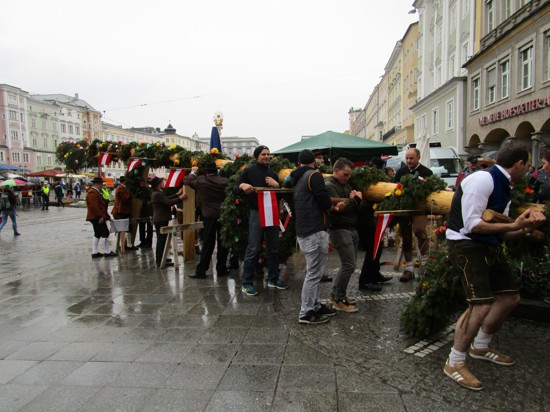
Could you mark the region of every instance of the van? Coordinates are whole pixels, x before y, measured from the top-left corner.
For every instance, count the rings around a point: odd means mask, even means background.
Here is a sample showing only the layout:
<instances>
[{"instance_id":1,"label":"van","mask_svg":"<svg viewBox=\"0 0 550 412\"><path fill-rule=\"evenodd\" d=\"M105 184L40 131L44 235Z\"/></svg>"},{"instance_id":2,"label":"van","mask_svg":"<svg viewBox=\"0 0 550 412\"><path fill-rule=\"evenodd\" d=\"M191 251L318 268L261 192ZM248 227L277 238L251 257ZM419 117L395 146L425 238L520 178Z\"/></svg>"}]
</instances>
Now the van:
<instances>
[{"instance_id":1,"label":"van","mask_svg":"<svg viewBox=\"0 0 550 412\"><path fill-rule=\"evenodd\" d=\"M454 186L457 178L460 172L464 167L463 162L453 148L443 148L439 142L432 142L430 145L430 168L435 175L445 181L448 186ZM405 165L405 154L407 149L417 146L414 144L410 144L402 149L397 155L387 160L386 165L387 167L391 167L396 171L401 167Z\"/></svg>"}]
</instances>

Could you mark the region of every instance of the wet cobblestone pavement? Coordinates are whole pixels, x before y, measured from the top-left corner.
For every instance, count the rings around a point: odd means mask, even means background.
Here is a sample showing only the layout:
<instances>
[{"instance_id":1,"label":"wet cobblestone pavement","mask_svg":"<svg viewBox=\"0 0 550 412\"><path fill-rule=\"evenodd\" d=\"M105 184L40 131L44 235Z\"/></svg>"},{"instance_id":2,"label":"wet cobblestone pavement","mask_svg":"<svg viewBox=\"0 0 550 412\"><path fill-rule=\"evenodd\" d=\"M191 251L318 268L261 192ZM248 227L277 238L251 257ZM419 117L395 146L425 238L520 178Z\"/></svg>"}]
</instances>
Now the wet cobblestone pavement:
<instances>
[{"instance_id":1,"label":"wet cobblestone pavement","mask_svg":"<svg viewBox=\"0 0 550 412\"><path fill-rule=\"evenodd\" d=\"M471 369L485 385L485 391L475 393L459 387L441 372L451 344L452 333L443 334L441 341L419 343L401 334L398 318L413 286L396 281L399 274L386 265L384 270L395 278L380 292L364 294L357 290L357 273L351 279L349 295L358 298L359 313L351 314L338 313L327 325L299 325L297 319L304 268L303 256L297 253L281 271L291 289L282 292L261 287L259 297L243 297L237 270L226 278L188 279L195 266L191 261L177 269L156 270L152 249L131 251L118 258L91 259L91 226L84 221L85 209L52 207L47 213L36 209L17 212L20 236L15 239L8 224L0 235L0 411L152 411L156 410L223 411L468 411L550 411L550 333L550 324L511 318L496 339L498 349L515 357L516 365L506 369L487 362L469 360ZM339 258L333 252L329 260L329 271L337 271ZM331 283L323 283L324 296L328 297ZM389 248L385 256L391 261L394 252Z\"/></svg>"}]
</instances>

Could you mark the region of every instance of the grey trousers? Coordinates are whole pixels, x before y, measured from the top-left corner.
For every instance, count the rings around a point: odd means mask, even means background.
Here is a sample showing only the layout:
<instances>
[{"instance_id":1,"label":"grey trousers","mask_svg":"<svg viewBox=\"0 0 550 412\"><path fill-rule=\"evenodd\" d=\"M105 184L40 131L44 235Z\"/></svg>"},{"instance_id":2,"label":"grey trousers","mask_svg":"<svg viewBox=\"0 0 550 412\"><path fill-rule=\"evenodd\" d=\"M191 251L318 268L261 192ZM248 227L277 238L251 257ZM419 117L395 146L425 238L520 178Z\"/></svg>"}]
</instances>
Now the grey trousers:
<instances>
[{"instance_id":1,"label":"grey trousers","mask_svg":"<svg viewBox=\"0 0 550 412\"><path fill-rule=\"evenodd\" d=\"M297 240L301 250L304 253L306 261L306 272L301 294L301 302L300 317L306 316L309 312L318 310L320 307L320 281L325 271L328 253L329 236L326 231L320 231L306 237L298 237Z\"/></svg>"},{"instance_id":2,"label":"grey trousers","mask_svg":"<svg viewBox=\"0 0 550 412\"><path fill-rule=\"evenodd\" d=\"M340 268L336 275L333 283L332 294L337 301L345 298L347 289L350 279L356 267L359 237L356 230L340 229L329 230L331 244L338 253L341 263Z\"/></svg>"}]
</instances>

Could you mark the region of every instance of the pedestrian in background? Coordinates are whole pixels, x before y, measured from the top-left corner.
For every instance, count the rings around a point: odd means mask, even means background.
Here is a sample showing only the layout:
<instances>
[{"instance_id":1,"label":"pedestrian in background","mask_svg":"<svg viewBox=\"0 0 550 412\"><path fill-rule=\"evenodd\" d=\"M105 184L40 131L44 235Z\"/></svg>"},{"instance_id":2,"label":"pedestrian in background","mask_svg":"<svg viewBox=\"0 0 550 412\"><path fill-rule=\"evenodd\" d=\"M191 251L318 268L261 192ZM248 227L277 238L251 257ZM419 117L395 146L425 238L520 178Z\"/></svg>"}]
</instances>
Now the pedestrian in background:
<instances>
[{"instance_id":1,"label":"pedestrian in background","mask_svg":"<svg viewBox=\"0 0 550 412\"><path fill-rule=\"evenodd\" d=\"M56 200L56 205L57 207L61 206L64 207L63 196L64 198L64 191L61 182L57 182L54 187L55 196Z\"/></svg>"},{"instance_id":2,"label":"pedestrian in background","mask_svg":"<svg viewBox=\"0 0 550 412\"><path fill-rule=\"evenodd\" d=\"M11 219L14 236L19 236L20 234L17 230L16 212L17 198L11 186L6 185L2 187L2 192L0 196L0 206L2 221L0 224L0 233L4 227L7 223L8 216Z\"/></svg>"},{"instance_id":3,"label":"pedestrian in background","mask_svg":"<svg viewBox=\"0 0 550 412\"><path fill-rule=\"evenodd\" d=\"M132 198L124 183L125 181L125 176L120 176L120 183L117 187L115 191L115 198L114 205L111 211L112 216L116 219L130 219L128 230L129 234L126 238L128 245L125 250L137 250L138 248L133 245L132 240L133 226L131 221L132 213Z\"/></svg>"},{"instance_id":4,"label":"pedestrian in background","mask_svg":"<svg viewBox=\"0 0 550 412\"><path fill-rule=\"evenodd\" d=\"M47 183L45 183L43 188L42 191L42 211L47 210L49 210L50 190L49 184Z\"/></svg>"}]
</instances>

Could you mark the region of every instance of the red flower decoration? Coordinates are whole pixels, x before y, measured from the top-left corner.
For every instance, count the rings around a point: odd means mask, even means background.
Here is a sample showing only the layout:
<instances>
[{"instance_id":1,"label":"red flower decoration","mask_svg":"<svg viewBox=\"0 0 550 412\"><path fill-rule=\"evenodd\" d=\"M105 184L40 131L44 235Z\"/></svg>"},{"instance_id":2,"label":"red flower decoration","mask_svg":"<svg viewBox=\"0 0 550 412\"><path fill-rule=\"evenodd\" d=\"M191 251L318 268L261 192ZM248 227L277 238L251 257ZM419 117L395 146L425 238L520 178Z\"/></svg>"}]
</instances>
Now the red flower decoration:
<instances>
[{"instance_id":1,"label":"red flower decoration","mask_svg":"<svg viewBox=\"0 0 550 412\"><path fill-rule=\"evenodd\" d=\"M398 190L402 190L403 189L403 185L401 183L397 183L396 185L396 189Z\"/></svg>"},{"instance_id":2,"label":"red flower decoration","mask_svg":"<svg viewBox=\"0 0 550 412\"><path fill-rule=\"evenodd\" d=\"M524 190L525 193L529 194L533 194L534 192L535 191L528 186L526 186Z\"/></svg>"}]
</instances>

